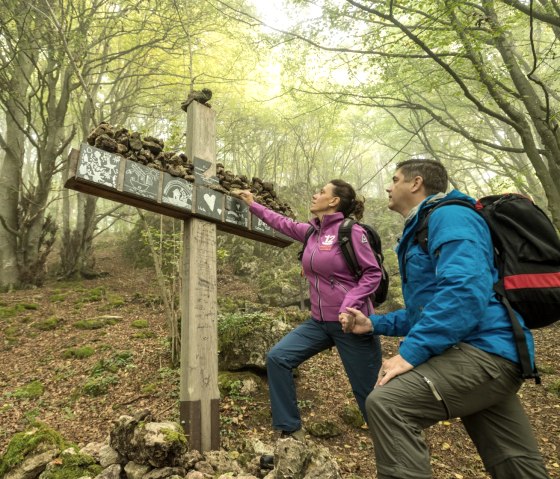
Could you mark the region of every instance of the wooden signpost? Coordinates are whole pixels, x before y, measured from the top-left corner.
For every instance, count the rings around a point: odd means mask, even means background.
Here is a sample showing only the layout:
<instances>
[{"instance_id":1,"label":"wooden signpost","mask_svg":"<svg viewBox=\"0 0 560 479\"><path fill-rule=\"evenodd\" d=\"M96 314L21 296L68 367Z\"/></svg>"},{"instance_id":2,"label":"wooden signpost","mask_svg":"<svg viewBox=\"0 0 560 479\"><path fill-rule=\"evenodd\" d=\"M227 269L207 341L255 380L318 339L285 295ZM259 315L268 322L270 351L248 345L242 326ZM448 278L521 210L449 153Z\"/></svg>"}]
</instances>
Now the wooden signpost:
<instances>
[{"instance_id":1,"label":"wooden signpost","mask_svg":"<svg viewBox=\"0 0 560 479\"><path fill-rule=\"evenodd\" d=\"M185 220L181 269L181 370L179 418L189 439L190 448L202 451L217 450L220 444L219 417L217 309L216 229L281 247L291 244L291 239L277 233L250 212L242 200L212 189L216 183L215 172L215 111L199 103L193 101L187 108L187 157L193 161L195 177L194 184L183 179L85 144L79 150L72 150L70 157L70 174L66 187L151 211Z\"/></svg>"}]
</instances>

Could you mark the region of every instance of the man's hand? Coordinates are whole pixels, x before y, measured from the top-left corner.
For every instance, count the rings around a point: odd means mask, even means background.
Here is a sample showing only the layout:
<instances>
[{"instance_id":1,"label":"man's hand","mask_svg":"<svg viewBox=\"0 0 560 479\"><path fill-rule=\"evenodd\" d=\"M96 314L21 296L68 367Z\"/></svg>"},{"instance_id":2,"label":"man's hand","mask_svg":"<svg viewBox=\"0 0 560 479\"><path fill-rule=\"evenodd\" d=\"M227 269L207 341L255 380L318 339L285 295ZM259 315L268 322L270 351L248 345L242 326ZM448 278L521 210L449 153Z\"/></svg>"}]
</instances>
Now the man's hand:
<instances>
[{"instance_id":1,"label":"man's hand","mask_svg":"<svg viewBox=\"0 0 560 479\"><path fill-rule=\"evenodd\" d=\"M356 334L362 334L373 331L373 325L370 319L357 309L346 307L348 314L342 313L339 316L339 320L342 326L343 332L350 332Z\"/></svg>"},{"instance_id":2,"label":"man's hand","mask_svg":"<svg viewBox=\"0 0 560 479\"><path fill-rule=\"evenodd\" d=\"M393 378L411 370L415 367L409 363L405 360L399 355L395 356L382 362L382 367L379 373L378 379L375 386L383 386Z\"/></svg>"}]
</instances>

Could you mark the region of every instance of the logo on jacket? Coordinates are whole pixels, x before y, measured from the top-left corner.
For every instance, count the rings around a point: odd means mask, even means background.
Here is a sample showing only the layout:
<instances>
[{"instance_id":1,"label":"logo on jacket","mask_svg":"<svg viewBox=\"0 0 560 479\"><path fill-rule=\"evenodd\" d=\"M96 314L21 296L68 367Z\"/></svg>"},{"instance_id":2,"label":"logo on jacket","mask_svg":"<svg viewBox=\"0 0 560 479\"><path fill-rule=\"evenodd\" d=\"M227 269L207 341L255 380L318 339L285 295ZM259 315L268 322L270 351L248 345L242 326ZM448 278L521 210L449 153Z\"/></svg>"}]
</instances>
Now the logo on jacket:
<instances>
[{"instance_id":1,"label":"logo on jacket","mask_svg":"<svg viewBox=\"0 0 560 479\"><path fill-rule=\"evenodd\" d=\"M327 246L332 246L334 243L336 238L335 235L325 235L323 240L322 245Z\"/></svg>"},{"instance_id":2,"label":"logo on jacket","mask_svg":"<svg viewBox=\"0 0 560 479\"><path fill-rule=\"evenodd\" d=\"M361 243L363 244L368 242L368 240L365 234L363 234L361 239Z\"/></svg>"}]
</instances>

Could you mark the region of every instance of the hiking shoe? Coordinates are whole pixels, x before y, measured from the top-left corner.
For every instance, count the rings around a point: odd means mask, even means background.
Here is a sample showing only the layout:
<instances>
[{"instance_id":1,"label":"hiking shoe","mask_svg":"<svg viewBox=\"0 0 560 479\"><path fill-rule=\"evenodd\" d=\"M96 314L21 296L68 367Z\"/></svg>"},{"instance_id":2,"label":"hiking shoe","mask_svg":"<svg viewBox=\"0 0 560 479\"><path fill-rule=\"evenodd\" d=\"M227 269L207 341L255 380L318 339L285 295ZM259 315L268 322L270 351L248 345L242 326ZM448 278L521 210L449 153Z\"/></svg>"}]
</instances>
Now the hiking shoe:
<instances>
[{"instance_id":1,"label":"hiking shoe","mask_svg":"<svg viewBox=\"0 0 560 479\"><path fill-rule=\"evenodd\" d=\"M298 430L290 432L284 431L282 431L280 438L284 439L290 437L298 441L303 442L305 441L305 433L303 429L303 428Z\"/></svg>"},{"instance_id":2,"label":"hiking shoe","mask_svg":"<svg viewBox=\"0 0 560 479\"><path fill-rule=\"evenodd\" d=\"M274 469L274 455L262 455L260 458L260 467L261 469L270 470Z\"/></svg>"}]
</instances>

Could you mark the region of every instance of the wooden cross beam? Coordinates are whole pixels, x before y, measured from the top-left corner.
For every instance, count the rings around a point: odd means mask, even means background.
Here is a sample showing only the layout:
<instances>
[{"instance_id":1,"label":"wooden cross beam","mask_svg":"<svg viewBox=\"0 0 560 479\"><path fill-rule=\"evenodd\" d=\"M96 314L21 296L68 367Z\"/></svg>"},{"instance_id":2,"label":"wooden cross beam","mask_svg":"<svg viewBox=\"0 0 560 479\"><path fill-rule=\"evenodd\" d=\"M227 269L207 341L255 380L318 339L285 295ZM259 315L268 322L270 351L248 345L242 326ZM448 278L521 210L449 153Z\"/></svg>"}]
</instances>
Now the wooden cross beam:
<instances>
[{"instance_id":1,"label":"wooden cross beam","mask_svg":"<svg viewBox=\"0 0 560 479\"><path fill-rule=\"evenodd\" d=\"M195 185L183 179L84 144L80 150L72 150L70 157L70 175L65 187L184 220L183 251L181 265L181 370L179 419L189 439L190 448L203 451L220 449L219 418L217 306L216 229L281 247L291 244L293 240L276 232L250 213L242 200L212 189L215 170L215 111L199 103L193 102L187 107L187 157L193 161L195 169Z\"/></svg>"}]
</instances>

